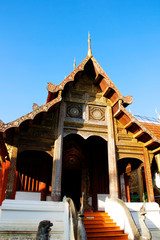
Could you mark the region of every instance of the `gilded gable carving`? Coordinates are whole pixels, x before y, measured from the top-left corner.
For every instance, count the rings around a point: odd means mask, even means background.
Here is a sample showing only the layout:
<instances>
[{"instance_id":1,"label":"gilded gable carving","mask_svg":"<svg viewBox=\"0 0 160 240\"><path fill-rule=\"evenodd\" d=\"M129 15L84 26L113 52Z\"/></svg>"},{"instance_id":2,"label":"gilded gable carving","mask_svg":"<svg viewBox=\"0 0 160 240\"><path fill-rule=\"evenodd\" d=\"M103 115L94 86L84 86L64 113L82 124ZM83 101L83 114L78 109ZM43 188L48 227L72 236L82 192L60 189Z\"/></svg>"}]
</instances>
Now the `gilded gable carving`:
<instances>
[{"instance_id":1,"label":"gilded gable carving","mask_svg":"<svg viewBox=\"0 0 160 240\"><path fill-rule=\"evenodd\" d=\"M89 120L98 121L105 121L105 108L101 107L91 106L89 106Z\"/></svg>"},{"instance_id":2,"label":"gilded gable carving","mask_svg":"<svg viewBox=\"0 0 160 240\"><path fill-rule=\"evenodd\" d=\"M66 116L66 117L77 118L82 119L82 106L81 104L71 103L67 103Z\"/></svg>"}]
</instances>

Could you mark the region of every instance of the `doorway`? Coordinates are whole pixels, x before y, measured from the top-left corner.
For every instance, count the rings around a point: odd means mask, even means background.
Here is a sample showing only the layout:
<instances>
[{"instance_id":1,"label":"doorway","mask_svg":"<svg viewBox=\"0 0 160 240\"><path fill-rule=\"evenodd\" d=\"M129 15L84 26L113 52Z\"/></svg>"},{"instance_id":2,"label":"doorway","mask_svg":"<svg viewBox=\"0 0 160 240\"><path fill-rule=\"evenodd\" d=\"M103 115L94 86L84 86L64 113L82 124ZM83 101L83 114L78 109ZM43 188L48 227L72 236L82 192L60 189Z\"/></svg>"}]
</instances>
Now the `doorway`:
<instances>
[{"instance_id":1,"label":"doorway","mask_svg":"<svg viewBox=\"0 0 160 240\"><path fill-rule=\"evenodd\" d=\"M98 203L97 198L97 194L108 194L109 192L108 162L107 143L105 140L98 136L90 136L87 140L83 139L80 135L76 134L69 134L64 138L63 147L62 173L62 184L61 188L62 192L62 200L64 196L72 198L78 210L80 206L80 199L82 195L82 192L84 192L84 202L85 200L84 206L87 211L93 210L97 211Z\"/></svg>"},{"instance_id":2,"label":"doorway","mask_svg":"<svg viewBox=\"0 0 160 240\"><path fill-rule=\"evenodd\" d=\"M77 209L78 211L80 207L80 200L82 193L82 188L81 184L82 180L82 167L84 159L84 146L85 140L80 136L76 134L70 134L64 138L63 146L63 150L62 171L62 179L61 192L62 200L64 196L68 197L72 199Z\"/></svg>"},{"instance_id":3,"label":"doorway","mask_svg":"<svg viewBox=\"0 0 160 240\"><path fill-rule=\"evenodd\" d=\"M81 188L81 173L80 169L63 169L62 174L62 196L64 196L68 197L72 199L75 205L77 210L79 210L80 206Z\"/></svg>"}]
</instances>

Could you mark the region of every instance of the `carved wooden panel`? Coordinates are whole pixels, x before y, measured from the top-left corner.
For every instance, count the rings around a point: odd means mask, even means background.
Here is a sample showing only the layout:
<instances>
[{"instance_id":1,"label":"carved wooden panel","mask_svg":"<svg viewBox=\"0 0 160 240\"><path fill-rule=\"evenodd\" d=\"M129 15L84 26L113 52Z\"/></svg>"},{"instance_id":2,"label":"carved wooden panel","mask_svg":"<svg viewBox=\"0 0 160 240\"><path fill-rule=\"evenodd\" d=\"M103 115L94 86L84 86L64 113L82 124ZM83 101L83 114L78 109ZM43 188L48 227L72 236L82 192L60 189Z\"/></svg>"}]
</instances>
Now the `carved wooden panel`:
<instances>
[{"instance_id":1,"label":"carved wooden panel","mask_svg":"<svg viewBox=\"0 0 160 240\"><path fill-rule=\"evenodd\" d=\"M105 108L101 107L93 106L89 106L89 120L98 121L105 121Z\"/></svg>"},{"instance_id":2,"label":"carved wooden panel","mask_svg":"<svg viewBox=\"0 0 160 240\"><path fill-rule=\"evenodd\" d=\"M77 118L82 119L82 104L71 103L67 103L66 116L66 117Z\"/></svg>"}]
</instances>

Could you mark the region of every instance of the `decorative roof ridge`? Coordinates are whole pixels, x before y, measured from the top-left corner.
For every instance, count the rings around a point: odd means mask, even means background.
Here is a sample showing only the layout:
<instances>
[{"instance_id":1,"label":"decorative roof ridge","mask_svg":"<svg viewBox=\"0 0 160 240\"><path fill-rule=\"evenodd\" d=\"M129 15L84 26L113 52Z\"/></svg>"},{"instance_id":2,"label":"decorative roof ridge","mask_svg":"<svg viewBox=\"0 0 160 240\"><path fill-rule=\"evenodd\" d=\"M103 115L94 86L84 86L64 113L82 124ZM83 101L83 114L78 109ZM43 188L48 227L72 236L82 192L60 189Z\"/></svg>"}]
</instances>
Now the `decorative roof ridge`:
<instances>
[{"instance_id":1,"label":"decorative roof ridge","mask_svg":"<svg viewBox=\"0 0 160 240\"><path fill-rule=\"evenodd\" d=\"M118 94L119 98L119 99L124 100L122 101L128 104L130 104L134 101L133 100L132 96L128 95L129 96L123 96L121 93L109 77L106 73L102 68L95 58L93 57L91 57L91 58L93 62L95 68L96 66L96 68L100 75L102 75L102 77L103 77L107 80L109 87L110 87Z\"/></svg>"},{"instance_id":2,"label":"decorative roof ridge","mask_svg":"<svg viewBox=\"0 0 160 240\"><path fill-rule=\"evenodd\" d=\"M88 61L91 57L90 57L87 55L85 59L69 74L60 84L56 86L56 85L52 83L48 83L47 88L48 91L52 93L57 92L64 89L64 88L66 84L67 83L75 80L74 79L74 78L77 72L85 70L84 69L84 67Z\"/></svg>"},{"instance_id":3,"label":"decorative roof ridge","mask_svg":"<svg viewBox=\"0 0 160 240\"><path fill-rule=\"evenodd\" d=\"M34 110L31 112L13 121L6 124L1 121L0 124L0 132L4 132L8 129L14 127L19 127L21 123L27 120L33 120L37 114L41 113L42 112L48 112L49 109L55 104L61 101L63 97L59 96L58 97L49 102L42 105L35 110Z\"/></svg>"},{"instance_id":4,"label":"decorative roof ridge","mask_svg":"<svg viewBox=\"0 0 160 240\"><path fill-rule=\"evenodd\" d=\"M92 60L94 66L100 75L101 75L107 80L109 87L113 88L116 93L118 94L120 100L121 99L122 99L124 103L131 104L133 102L133 98L129 95L125 97L124 97L105 72L100 65L93 56L89 56L87 55L85 59L67 76L57 87L56 85L52 83L48 83L47 88L48 92L53 93L55 93L61 90L63 90L66 84L67 83L75 80L74 79L74 78L77 72L82 71L83 71L85 66L87 62L91 59L91 62Z\"/></svg>"}]
</instances>

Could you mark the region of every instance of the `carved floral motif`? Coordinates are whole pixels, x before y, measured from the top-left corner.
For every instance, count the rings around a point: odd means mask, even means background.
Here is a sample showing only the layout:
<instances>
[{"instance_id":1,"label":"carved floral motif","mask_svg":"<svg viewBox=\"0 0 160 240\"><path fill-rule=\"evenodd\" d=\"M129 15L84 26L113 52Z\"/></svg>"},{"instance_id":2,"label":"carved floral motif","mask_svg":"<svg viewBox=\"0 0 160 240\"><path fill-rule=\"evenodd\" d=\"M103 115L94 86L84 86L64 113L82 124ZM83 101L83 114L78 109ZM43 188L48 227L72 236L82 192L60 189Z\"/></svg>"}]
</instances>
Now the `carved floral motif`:
<instances>
[{"instance_id":1,"label":"carved floral motif","mask_svg":"<svg viewBox=\"0 0 160 240\"><path fill-rule=\"evenodd\" d=\"M79 104L68 103L67 106L67 110L66 115L67 117L76 118L80 118L81 120L82 116L82 106L83 105Z\"/></svg>"},{"instance_id":2,"label":"carved floral motif","mask_svg":"<svg viewBox=\"0 0 160 240\"><path fill-rule=\"evenodd\" d=\"M105 121L105 108L92 106L89 106L89 120L101 121Z\"/></svg>"}]
</instances>

